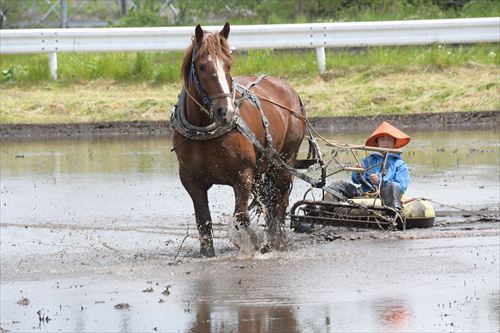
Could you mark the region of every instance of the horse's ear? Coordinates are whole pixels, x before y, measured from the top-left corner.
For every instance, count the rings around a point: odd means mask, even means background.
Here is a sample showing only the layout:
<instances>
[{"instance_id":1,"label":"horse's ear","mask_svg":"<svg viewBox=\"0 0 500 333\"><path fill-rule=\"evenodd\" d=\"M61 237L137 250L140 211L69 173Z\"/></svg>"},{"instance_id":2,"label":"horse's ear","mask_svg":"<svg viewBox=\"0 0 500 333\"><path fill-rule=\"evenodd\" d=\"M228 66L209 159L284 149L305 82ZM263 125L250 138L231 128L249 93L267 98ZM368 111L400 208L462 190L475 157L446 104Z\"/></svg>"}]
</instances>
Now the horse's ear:
<instances>
[{"instance_id":1,"label":"horse's ear","mask_svg":"<svg viewBox=\"0 0 500 333\"><path fill-rule=\"evenodd\" d=\"M228 22L226 22L223 28L219 33L219 35L225 38L226 39L228 39L229 34L230 30L230 26Z\"/></svg>"},{"instance_id":2,"label":"horse's ear","mask_svg":"<svg viewBox=\"0 0 500 333\"><path fill-rule=\"evenodd\" d=\"M204 32L200 25L198 24L195 29L195 38L196 42L198 45L202 44L204 35Z\"/></svg>"}]
</instances>

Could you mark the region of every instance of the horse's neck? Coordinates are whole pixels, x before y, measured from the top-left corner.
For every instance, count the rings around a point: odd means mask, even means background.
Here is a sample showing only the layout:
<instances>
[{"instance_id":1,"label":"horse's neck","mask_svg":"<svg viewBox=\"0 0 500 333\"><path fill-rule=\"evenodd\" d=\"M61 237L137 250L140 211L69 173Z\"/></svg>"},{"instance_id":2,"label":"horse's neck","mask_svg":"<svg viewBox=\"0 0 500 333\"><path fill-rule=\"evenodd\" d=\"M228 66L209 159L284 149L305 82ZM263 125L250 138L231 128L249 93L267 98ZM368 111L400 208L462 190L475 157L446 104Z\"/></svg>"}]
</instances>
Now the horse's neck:
<instances>
[{"instance_id":1,"label":"horse's neck","mask_svg":"<svg viewBox=\"0 0 500 333\"><path fill-rule=\"evenodd\" d=\"M207 113L200 109L200 105L203 104L197 92L190 90L189 93L196 99L198 103L194 102L192 98L188 96L186 99L186 115L187 119L192 125L199 126L206 126L210 125L213 121L212 120Z\"/></svg>"}]
</instances>

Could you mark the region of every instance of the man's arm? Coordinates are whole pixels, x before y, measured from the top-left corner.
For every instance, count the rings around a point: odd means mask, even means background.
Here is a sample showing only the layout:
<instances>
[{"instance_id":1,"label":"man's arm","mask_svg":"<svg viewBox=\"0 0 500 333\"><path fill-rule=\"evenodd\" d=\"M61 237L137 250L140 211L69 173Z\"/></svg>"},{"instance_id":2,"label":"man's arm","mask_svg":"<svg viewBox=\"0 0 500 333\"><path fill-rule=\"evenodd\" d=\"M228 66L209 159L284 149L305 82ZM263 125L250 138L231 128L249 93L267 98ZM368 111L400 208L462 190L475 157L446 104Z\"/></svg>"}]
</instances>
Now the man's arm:
<instances>
[{"instance_id":1,"label":"man's arm","mask_svg":"<svg viewBox=\"0 0 500 333\"><path fill-rule=\"evenodd\" d=\"M391 174L384 177L384 185L388 182L394 182L398 184L404 194L409 184L410 180L409 170L406 163L402 159L397 161L394 167L394 173L391 173Z\"/></svg>"}]
</instances>

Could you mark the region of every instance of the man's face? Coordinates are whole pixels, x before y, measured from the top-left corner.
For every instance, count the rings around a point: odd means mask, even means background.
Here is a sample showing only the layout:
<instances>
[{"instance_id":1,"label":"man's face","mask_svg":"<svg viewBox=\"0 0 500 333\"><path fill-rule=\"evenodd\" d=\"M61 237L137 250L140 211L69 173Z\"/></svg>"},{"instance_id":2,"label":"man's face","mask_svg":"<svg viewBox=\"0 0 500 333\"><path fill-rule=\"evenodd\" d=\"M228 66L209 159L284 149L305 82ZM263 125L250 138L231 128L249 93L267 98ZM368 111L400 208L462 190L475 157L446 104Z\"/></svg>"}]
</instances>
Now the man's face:
<instances>
[{"instance_id":1,"label":"man's face","mask_svg":"<svg viewBox=\"0 0 500 333\"><path fill-rule=\"evenodd\" d=\"M382 136L378 138L377 137L377 141L378 147L383 148L394 148L395 143L395 139L389 136Z\"/></svg>"}]
</instances>

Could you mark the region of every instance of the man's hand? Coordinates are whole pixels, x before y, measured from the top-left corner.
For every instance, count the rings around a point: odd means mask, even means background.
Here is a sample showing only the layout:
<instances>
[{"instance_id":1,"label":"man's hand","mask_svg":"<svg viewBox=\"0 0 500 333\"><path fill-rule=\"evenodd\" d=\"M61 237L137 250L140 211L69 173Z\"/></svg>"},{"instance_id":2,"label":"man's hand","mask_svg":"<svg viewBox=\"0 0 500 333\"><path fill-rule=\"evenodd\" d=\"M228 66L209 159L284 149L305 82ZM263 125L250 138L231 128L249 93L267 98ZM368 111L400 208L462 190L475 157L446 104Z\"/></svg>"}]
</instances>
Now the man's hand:
<instances>
[{"instance_id":1,"label":"man's hand","mask_svg":"<svg viewBox=\"0 0 500 333\"><path fill-rule=\"evenodd\" d=\"M374 173L370 175L370 180L372 184L377 185L379 182L379 177L377 176L378 175Z\"/></svg>"},{"instance_id":2,"label":"man's hand","mask_svg":"<svg viewBox=\"0 0 500 333\"><path fill-rule=\"evenodd\" d=\"M358 163L357 166L359 168L363 168L363 165L360 163ZM364 171L361 171L357 173L360 175L362 175Z\"/></svg>"}]
</instances>

